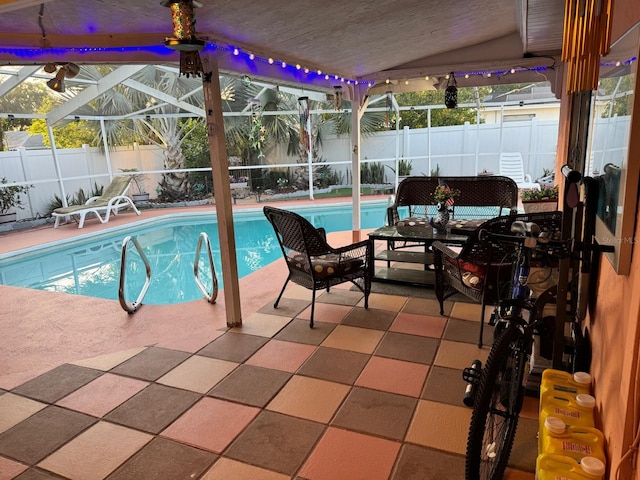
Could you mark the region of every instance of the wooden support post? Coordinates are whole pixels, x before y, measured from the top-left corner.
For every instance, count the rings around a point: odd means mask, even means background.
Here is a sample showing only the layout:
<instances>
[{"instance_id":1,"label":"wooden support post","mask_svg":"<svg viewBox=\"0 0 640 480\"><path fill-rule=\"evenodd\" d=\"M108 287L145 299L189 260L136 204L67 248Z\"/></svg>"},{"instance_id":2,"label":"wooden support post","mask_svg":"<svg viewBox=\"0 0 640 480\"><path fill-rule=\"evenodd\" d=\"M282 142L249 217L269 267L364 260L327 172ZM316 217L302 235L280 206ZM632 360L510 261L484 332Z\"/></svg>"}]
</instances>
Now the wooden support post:
<instances>
[{"instance_id":1,"label":"wooden support post","mask_svg":"<svg viewBox=\"0 0 640 480\"><path fill-rule=\"evenodd\" d=\"M354 85L350 88L351 102L351 148L352 170L352 241L356 242L361 240L360 191L361 190L360 165L361 158L360 151L361 134L360 129L360 121L366 107L368 101L362 102L363 92L360 85Z\"/></svg>"},{"instance_id":2,"label":"wooden support post","mask_svg":"<svg viewBox=\"0 0 640 480\"><path fill-rule=\"evenodd\" d=\"M205 53L202 58L203 70L203 87L205 110L205 117L210 153L218 228L224 287L223 292L225 303L227 327L236 327L242 324L238 275L232 207L232 201L229 178L228 160L227 156L220 90L218 62L214 55Z\"/></svg>"}]
</instances>

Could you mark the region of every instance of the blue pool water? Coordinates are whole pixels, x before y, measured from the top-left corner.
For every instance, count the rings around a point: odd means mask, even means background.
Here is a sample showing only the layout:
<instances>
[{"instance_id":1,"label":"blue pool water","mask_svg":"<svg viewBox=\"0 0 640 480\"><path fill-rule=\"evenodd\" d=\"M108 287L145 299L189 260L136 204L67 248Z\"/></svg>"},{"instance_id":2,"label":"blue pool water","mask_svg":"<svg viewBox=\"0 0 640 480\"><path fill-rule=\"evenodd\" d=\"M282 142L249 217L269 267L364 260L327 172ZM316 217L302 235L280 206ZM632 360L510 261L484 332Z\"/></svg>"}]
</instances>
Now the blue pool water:
<instances>
[{"instance_id":1,"label":"blue pool water","mask_svg":"<svg viewBox=\"0 0 640 480\"><path fill-rule=\"evenodd\" d=\"M120 271L121 245L126 236L135 236L151 265L152 281L143 303L150 304L172 304L203 298L194 280L193 266L200 232L204 232L209 236L220 289L222 280L217 224L212 214L182 214L141 222L127 227L110 230L100 235L84 236L54 245L0 257L0 284L117 300ZM239 278L243 277L280 258L282 254L271 226L260 209L233 213ZM331 206L290 208L305 217L316 227L323 227L329 232L352 230L352 212L350 203ZM127 258L125 299L135 301L146 279L144 265L135 249L129 248ZM361 205L361 227L366 230L384 225L386 202L368 202ZM204 285L211 285L211 274L207 253L203 247L199 260L199 274Z\"/></svg>"}]
</instances>

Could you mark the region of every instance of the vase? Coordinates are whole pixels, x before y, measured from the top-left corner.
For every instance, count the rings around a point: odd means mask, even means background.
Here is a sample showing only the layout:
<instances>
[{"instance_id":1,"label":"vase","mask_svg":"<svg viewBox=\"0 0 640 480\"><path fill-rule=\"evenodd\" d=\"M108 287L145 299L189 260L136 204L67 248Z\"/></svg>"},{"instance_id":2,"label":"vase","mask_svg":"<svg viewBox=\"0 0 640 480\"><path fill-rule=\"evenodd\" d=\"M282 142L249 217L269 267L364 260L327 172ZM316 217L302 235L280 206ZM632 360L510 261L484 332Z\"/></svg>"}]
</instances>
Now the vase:
<instances>
[{"instance_id":1,"label":"vase","mask_svg":"<svg viewBox=\"0 0 640 480\"><path fill-rule=\"evenodd\" d=\"M437 212L431 223L435 230L439 233L446 233L449 220L450 214L449 210L446 204L442 203L438 203L436 207L437 208Z\"/></svg>"}]
</instances>

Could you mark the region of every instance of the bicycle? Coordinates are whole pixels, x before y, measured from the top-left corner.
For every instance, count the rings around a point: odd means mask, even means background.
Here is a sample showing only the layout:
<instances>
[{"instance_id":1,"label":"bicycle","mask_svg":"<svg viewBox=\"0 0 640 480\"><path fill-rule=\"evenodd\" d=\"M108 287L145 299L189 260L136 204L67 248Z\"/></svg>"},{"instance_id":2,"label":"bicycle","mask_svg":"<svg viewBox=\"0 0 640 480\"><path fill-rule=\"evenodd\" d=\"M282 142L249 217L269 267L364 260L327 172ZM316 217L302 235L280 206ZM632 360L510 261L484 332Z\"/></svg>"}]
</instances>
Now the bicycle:
<instances>
[{"instance_id":1,"label":"bicycle","mask_svg":"<svg viewBox=\"0 0 640 480\"><path fill-rule=\"evenodd\" d=\"M531 264L537 260L566 258L569 254L569 241L555 240L550 239L547 231L541 234L539 225L531 222L514 221L510 230L515 235L481 232L481 240L489 242L508 242L514 246L514 258L509 293L498 303L490 323L494 324L494 340L485 365L481 372L476 368L466 368L463 375L466 381L474 384L474 395L473 410L467 442L465 472L466 480L500 480L504 475L514 441L520 413L525 395L525 375L534 340L534 334L543 328L543 321L538 315L535 301L530 298L531 290L527 283Z\"/></svg>"}]
</instances>

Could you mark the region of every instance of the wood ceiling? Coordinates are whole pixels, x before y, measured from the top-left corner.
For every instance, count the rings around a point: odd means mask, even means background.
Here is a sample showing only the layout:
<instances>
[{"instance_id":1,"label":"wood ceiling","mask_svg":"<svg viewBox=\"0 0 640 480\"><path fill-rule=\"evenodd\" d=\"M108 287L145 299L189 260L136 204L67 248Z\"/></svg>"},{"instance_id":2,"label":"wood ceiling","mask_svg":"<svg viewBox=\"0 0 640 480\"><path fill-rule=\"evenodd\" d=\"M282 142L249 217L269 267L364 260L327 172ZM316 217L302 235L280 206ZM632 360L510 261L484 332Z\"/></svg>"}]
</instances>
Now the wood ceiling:
<instances>
[{"instance_id":1,"label":"wood ceiling","mask_svg":"<svg viewBox=\"0 0 640 480\"><path fill-rule=\"evenodd\" d=\"M202 0L202 7L195 9L197 36L218 46L220 68L224 70L279 80L284 84L310 84L310 88L329 88L342 78L375 83L378 89L398 91L436 84L442 88L442 77L452 71L457 73L458 86L480 85L499 82L514 83L550 80L555 83L556 69L540 70L534 67L557 66L561 49L564 2L557 0L355 0L349 2L329 0L272 0L265 2L250 0ZM172 35L171 12L157 0L0 0L0 64L30 65L56 61L72 61L78 63L175 63L179 55L144 48L162 46L165 38ZM487 78L487 71L505 71L516 69L516 74L504 73ZM254 53L260 61L247 61L247 53ZM139 47L120 50L104 49L109 47ZM272 66L263 61L270 57L276 60ZM237 46L242 54L234 56L231 52ZM44 36L49 48L42 50ZM324 73L332 75L325 81Z\"/></svg>"}]
</instances>

